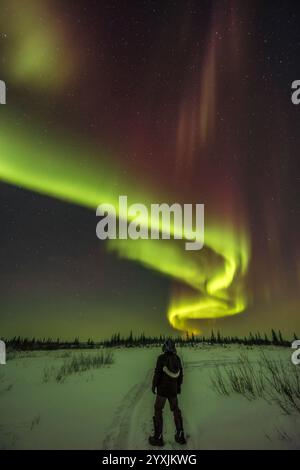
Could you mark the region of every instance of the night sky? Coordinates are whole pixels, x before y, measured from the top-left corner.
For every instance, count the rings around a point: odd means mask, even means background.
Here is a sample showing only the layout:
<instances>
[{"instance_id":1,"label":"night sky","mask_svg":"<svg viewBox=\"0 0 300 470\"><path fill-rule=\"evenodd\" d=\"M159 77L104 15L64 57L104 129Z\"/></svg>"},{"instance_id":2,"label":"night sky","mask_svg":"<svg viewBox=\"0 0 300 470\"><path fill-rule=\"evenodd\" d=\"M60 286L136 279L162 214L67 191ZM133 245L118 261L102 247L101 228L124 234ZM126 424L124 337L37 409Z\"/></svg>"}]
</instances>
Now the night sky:
<instances>
[{"instance_id":1,"label":"night sky","mask_svg":"<svg viewBox=\"0 0 300 470\"><path fill-rule=\"evenodd\" d=\"M291 83L300 78L300 6L294 1L122 1L2 0L0 15L0 78L7 84L7 105L0 105L0 174L1 220L0 243L0 337L22 336L101 339L118 331L122 333L169 334L188 331L207 333L213 328L232 335L281 329L284 334L300 333L299 296L300 273L299 224L299 188L300 108L291 103ZM115 203L120 195L128 195L129 203L205 203L205 248L199 252L186 252L182 241L99 241L96 236L96 208L101 202Z\"/></svg>"}]
</instances>

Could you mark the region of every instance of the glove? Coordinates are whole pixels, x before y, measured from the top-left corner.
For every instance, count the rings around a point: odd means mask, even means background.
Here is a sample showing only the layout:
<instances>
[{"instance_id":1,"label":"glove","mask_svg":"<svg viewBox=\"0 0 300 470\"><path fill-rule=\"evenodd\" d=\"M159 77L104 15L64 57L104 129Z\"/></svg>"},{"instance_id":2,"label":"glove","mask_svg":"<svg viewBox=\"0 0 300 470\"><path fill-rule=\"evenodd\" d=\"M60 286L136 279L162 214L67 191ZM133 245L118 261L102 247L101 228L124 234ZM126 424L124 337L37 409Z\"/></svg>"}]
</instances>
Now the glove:
<instances>
[{"instance_id":1,"label":"glove","mask_svg":"<svg viewBox=\"0 0 300 470\"><path fill-rule=\"evenodd\" d=\"M156 394L156 386L152 385L152 393L155 394Z\"/></svg>"}]
</instances>

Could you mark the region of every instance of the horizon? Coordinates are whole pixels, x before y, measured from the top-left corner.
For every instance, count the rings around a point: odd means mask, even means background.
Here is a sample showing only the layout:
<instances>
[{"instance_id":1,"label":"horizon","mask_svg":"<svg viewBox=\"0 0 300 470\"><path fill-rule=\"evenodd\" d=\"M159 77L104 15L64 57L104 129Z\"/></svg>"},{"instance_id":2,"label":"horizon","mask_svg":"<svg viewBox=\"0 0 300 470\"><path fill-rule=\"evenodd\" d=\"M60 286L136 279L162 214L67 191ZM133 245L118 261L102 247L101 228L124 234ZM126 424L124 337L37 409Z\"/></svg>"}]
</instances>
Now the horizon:
<instances>
[{"instance_id":1,"label":"horizon","mask_svg":"<svg viewBox=\"0 0 300 470\"><path fill-rule=\"evenodd\" d=\"M164 341L168 338L172 338L177 343L194 342L206 342L204 341L220 342L228 340L233 342L238 341L266 341L272 344L277 342L282 343L287 343L292 344L293 340L297 340L299 337L295 332L291 335L290 340L284 336L280 330L271 329L269 332L265 331L261 332L258 331L239 336L240 335L222 335L219 330L211 330L210 334L205 335L186 332L186 334L178 335L150 335L148 336L143 333L136 333L131 331L127 334L122 335L118 332L113 333L110 337L100 339L91 337L84 339L79 336L67 339L58 337L54 338L44 337L28 337L16 336L8 338L4 338L4 342L9 343L14 341L19 342L33 342L47 344L57 343L58 344L87 344L91 343L96 344L100 344L112 342L128 342L132 341L137 343L143 340L148 341Z\"/></svg>"},{"instance_id":2,"label":"horizon","mask_svg":"<svg viewBox=\"0 0 300 470\"><path fill-rule=\"evenodd\" d=\"M298 153L300 138L297 125L300 112L291 100L292 84L297 78L299 28L291 4L274 5L272 11L257 0L248 5L230 2L221 8L218 2L196 2L191 12L182 5L175 7L158 5L154 13L149 5L133 1L129 10L120 4L120 17L108 1L104 9L93 2L87 9L80 3L73 9L60 0L50 7L48 1L32 9L19 4L19 14L26 19L23 31L8 0L3 10L5 35L0 45L4 66L1 77L7 86L7 103L0 107L2 122L0 130L1 263L0 284L1 305L0 335L57 336L108 337L115 331L125 332L133 327L148 334L174 334L188 330L205 334L214 327L224 334L243 335L250 331L274 328L289 336L300 330L298 219ZM121 194L148 207L157 202L205 205L205 242L202 251L187 252L181 240L98 240L96 209L103 202L116 205ZM272 34L277 13L283 21L278 35ZM29 56L19 54L25 44L31 44ZM288 59L277 62L277 48ZM83 43L88 45L89 54L79 54ZM189 26L184 34L181 28L183 16ZM41 46L32 39L33 31L37 31ZM100 25L95 31L88 27L90 21ZM60 18L61 28L58 32L55 18ZM77 17L87 19L79 25ZM44 21L50 26L45 34ZM41 63L30 60L36 56Z\"/></svg>"}]
</instances>

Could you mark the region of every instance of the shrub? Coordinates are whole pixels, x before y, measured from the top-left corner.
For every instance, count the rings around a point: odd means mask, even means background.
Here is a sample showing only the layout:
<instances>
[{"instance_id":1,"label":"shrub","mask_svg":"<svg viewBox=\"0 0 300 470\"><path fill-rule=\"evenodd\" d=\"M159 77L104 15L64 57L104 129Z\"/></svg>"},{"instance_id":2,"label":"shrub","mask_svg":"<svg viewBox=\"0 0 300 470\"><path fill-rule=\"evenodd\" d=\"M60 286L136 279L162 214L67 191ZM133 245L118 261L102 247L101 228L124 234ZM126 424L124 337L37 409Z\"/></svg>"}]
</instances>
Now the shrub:
<instances>
[{"instance_id":1,"label":"shrub","mask_svg":"<svg viewBox=\"0 0 300 470\"><path fill-rule=\"evenodd\" d=\"M261 398L278 405L284 413L289 414L296 411L300 413L300 369L290 363L286 364L282 359L275 361L262 352L258 362L254 365L246 355L240 355L237 364L232 366L224 366L222 370L219 365L215 370L211 378L212 388L220 395L227 396L233 393L238 393L250 400Z\"/></svg>"},{"instance_id":2,"label":"shrub","mask_svg":"<svg viewBox=\"0 0 300 470\"><path fill-rule=\"evenodd\" d=\"M103 367L107 365L113 364L114 360L113 352L109 351L102 350L101 353L93 354L75 354L67 357L62 365L58 369L46 367L43 372L43 382L48 382L53 376L57 382L62 383L69 376L73 374L84 372L93 369L97 369Z\"/></svg>"}]
</instances>

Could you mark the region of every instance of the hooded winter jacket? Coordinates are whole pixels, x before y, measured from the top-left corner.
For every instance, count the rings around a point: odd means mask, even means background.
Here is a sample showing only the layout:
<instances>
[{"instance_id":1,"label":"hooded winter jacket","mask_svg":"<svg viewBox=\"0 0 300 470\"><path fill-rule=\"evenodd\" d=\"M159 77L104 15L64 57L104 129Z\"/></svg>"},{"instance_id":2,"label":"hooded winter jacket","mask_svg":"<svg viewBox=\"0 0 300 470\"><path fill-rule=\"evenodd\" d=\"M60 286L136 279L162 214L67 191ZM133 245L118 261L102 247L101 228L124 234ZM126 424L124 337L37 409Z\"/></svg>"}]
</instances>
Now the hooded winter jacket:
<instances>
[{"instance_id":1,"label":"hooded winter jacket","mask_svg":"<svg viewBox=\"0 0 300 470\"><path fill-rule=\"evenodd\" d=\"M181 361L177 354L173 352L165 352L158 357L154 374L153 379L152 385L153 389L157 388L157 395L164 397L173 397L180 393L180 390L183 379L183 373Z\"/></svg>"}]
</instances>

